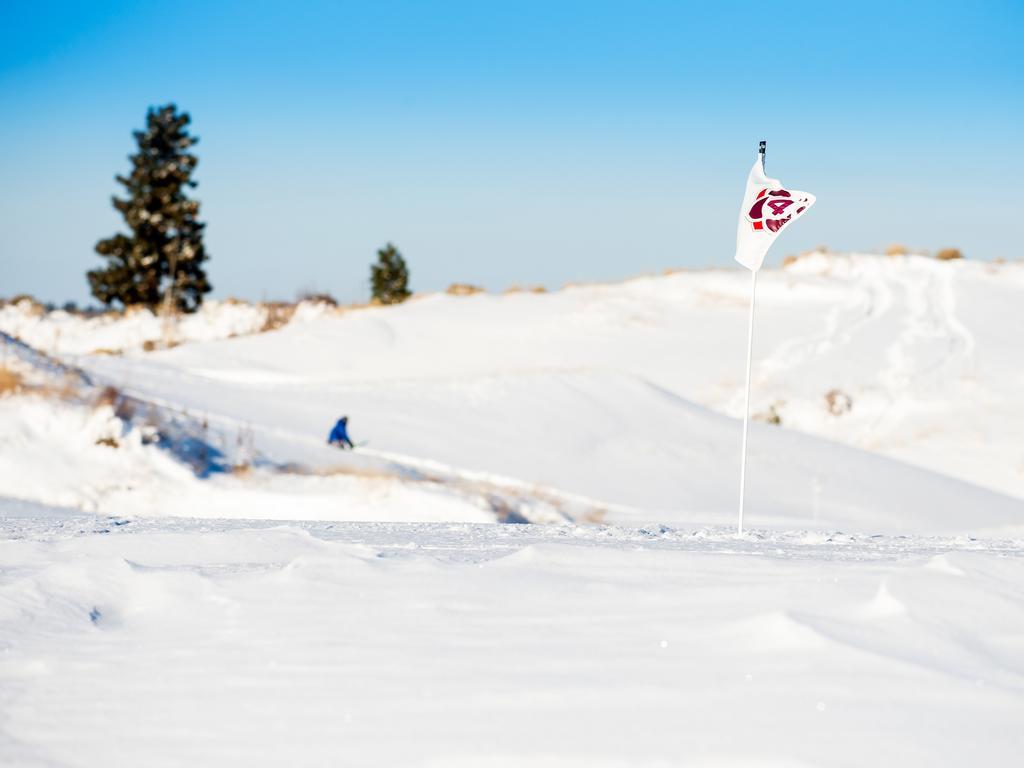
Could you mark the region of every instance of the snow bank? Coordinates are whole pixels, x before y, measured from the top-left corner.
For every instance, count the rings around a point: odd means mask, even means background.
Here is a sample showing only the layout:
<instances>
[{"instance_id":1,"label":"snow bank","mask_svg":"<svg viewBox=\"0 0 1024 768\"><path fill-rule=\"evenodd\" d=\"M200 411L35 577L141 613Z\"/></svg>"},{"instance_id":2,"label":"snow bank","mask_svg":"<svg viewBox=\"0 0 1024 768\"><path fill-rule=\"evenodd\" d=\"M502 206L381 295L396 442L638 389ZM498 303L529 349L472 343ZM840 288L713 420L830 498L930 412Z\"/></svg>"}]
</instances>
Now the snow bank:
<instances>
[{"instance_id":1,"label":"snow bank","mask_svg":"<svg viewBox=\"0 0 1024 768\"><path fill-rule=\"evenodd\" d=\"M267 305L230 300L224 301L210 300L205 302L196 313L181 316L167 323L148 309L133 308L123 312L111 312L92 317L86 317L61 310L47 312L27 299L17 303L0 305L0 329L51 355L70 355L102 352L113 353L141 349L147 344L162 343L168 333L173 344L221 339L257 333L267 326L270 310ZM331 312L332 308L323 303L299 302L287 322L304 322Z\"/></svg>"}]
</instances>

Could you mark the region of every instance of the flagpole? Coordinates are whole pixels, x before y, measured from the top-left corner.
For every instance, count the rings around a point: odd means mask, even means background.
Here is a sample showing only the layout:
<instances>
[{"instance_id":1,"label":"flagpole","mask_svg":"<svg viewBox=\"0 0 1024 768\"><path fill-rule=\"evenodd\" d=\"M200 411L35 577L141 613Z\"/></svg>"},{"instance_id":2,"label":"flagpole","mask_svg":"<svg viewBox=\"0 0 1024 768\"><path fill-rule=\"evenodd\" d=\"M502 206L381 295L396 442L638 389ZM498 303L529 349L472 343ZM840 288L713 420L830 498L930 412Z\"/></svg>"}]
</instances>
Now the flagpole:
<instances>
[{"instance_id":1,"label":"flagpole","mask_svg":"<svg viewBox=\"0 0 1024 768\"><path fill-rule=\"evenodd\" d=\"M745 493L745 480L749 418L753 337L757 270L751 269L751 297L748 330L748 337L744 415L741 454L741 466L737 534L741 536L743 532L743 520ZM762 139L759 143L759 152L763 172L765 163L766 149L766 141Z\"/></svg>"},{"instance_id":2,"label":"flagpole","mask_svg":"<svg viewBox=\"0 0 1024 768\"><path fill-rule=\"evenodd\" d=\"M744 415L742 439L738 523L737 531L738 535L743 535L743 522L745 487L745 474L746 466L751 378L752 352L757 270L751 270L751 296L748 331L748 339L746 369L746 381Z\"/></svg>"}]
</instances>

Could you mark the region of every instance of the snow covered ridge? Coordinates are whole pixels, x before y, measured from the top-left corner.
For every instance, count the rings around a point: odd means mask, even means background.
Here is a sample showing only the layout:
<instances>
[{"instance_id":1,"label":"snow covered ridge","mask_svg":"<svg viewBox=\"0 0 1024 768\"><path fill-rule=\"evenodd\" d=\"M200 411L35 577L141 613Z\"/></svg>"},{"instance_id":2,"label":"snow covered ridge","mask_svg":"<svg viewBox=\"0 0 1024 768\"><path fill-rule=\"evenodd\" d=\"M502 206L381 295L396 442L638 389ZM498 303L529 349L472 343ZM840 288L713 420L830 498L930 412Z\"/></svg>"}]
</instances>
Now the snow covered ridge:
<instances>
[{"instance_id":1,"label":"snow covered ridge","mask_svg":"<svg viewBox=\"0 0 1024 768\"><path fill-rule=\"evenodd\" d=\"M37 349L52 355L73 354L112 354L161 346L169 335L171 345L228 338L277 329L291 322L303 322L334 310L332 306L324 302L302 301L295 304L267 303L252 303L236 300L207 300L196 313L181 316L168 323L147 308L131 308L122 312L111 311L96 315L86 315L59 310L48 311L28 298L15 302L0 302L0 330L24 341Z\"/></svg>"},{"instance_id":2,"label":"snow covered ridge","mask_svg":"<svg viewBox=\"0 0 1024 768\"><path fill-rule=\"evenodd\" d=\"M169 323L147 308L139 307L88 315L57 309L49 311L28 296L11 301L0 300L0 330L20 339L46 354L101 354L162 347L169 336L171 346L236 337L277 329L293 322L305 322L323 316L367 309L373 305L335 306L321 300L303 300L295 303L267 302L252 303L238 299L207 300L196 313L180 316ZM878 256L867 254L844 255L824 252L814 252L789 258L782 269L786 274L856 280L863 261L881 259L896 264L920 261L935 263L933 259L914 255ZM1024 285L1024 262L1004 263L956 261L947 263L945 268L979 274L995 274ZM590 284L572 284L562 291L629 291L631 285L663 279L657 276L641 276L618 283ZM467 297L481 294L493 296L480 287L455 282L442 294L417 294L419 299L435 296ZM501 295L511 299L521 294L546 295L545 289L512 287ZM666 270L665 277L712 275L718 270Z\"/></svg>"}]
</instances>

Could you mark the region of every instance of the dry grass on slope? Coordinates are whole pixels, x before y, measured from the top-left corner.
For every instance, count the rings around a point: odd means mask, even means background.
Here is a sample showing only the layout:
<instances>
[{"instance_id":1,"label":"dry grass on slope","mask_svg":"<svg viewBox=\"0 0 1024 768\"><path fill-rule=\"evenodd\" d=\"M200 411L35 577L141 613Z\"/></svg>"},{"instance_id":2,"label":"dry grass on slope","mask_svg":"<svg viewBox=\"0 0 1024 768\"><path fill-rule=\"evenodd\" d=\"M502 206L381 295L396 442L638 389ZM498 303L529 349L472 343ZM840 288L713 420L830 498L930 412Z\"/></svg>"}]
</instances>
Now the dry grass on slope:
<instances>
[{"instance_id":1,"label":"dry grass on slope","mask_svg":"<svg viewBox=\"0 0 1024 768\"><path fill-rule=\"evenodd\" d=\"M20 393L24 388L24 380L21 374L4 366L0 368L0 397Z\"/></svg>"}]
</instances>

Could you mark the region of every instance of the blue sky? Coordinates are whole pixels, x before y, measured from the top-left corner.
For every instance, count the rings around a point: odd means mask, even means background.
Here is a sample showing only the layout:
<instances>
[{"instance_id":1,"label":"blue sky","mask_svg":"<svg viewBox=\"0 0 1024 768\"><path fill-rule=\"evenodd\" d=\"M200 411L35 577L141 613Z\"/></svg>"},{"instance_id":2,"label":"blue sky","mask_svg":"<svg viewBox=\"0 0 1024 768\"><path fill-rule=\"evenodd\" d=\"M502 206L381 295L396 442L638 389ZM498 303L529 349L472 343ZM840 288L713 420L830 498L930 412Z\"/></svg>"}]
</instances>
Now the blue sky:
<instances>
[{"instance_id":1,"label":"blue sky","mask_svg":"<svg viewBox=\"0 0 1024 768\"><path fill-rule=\"evenodd\" d=\"M465 2L25 2L1 0L0 13L0 296L28 291L46 300L86 299L85 271L101 263L92 246L122 226L109 201L148 106L173 101L192 115L199 159L197 197L202 201L215 296L290 298L302 288L330 291L343 300L364 299L373 251L390 239L404 252L417 290L435 290L459 280L497 289L510 285L610 279L677 266L731 266L739 197L759 139L768 139L768 173L819 196L815 209L778 240L768 262L822 243L834 249L876 249L895 242L931 249L956 245L972 258L1022 257L1018 192L1024 164L1020 143L1024 101L1024 3L905 3Z\"/></svg>"}]
</instances>

